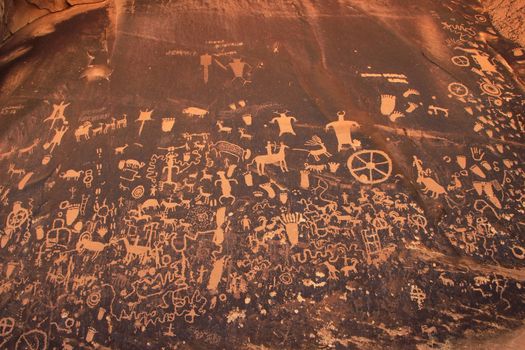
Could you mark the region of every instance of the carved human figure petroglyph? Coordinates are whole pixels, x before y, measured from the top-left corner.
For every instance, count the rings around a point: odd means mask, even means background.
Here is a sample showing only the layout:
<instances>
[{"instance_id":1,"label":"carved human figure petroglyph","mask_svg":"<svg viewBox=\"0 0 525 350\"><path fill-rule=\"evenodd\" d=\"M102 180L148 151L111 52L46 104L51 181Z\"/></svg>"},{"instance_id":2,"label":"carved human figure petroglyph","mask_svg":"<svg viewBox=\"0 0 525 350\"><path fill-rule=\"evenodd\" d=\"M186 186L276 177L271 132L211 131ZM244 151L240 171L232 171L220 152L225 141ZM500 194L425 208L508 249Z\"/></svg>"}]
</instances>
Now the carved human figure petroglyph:
<instances>
[{"instance_id":1,"label":"carved human figure petroglyph","mask_svg":"<svg viewBox=\"0 0 525 350\"><path fill-rule=\"evenodd\" d=\"M278 153L274 154L264 155L255 156L251 164L256 163L257 171L259 175L265 175L265 166L269 164L277 164L283 172L287 172L288 170L286 162L286 158L285 151L288 147L281 141L280 146Z\"/></svg>"},{"instance_id":2,"label":"carved human figure petroglyph","mask_svg":"<svg viewBox=\"0 0 525 350\"><path fill-rule=\"evenodd\" d=\"M280 115L278 116L280 117L275 117L269 122L273 125L276 121L277 122L279 129L279 136L281 136L288 133L294 135L296 135L295 131L293 130L292 121L295 122L298 120L293 116L288 116L287 113L289 112L274 112Z\"/></svg>"},{"instance_id":3,"label":"carved human figure petroglyph","mask_svg":"<svg viewBox=\"0 0 525 350\"><path fill-rule=\"evenodd\" d=\"M51 121L51 124L50 129L53 129L54 126L56 121L61 120L64 125L67 125L68 123L64 115L65 108L70 105L70 103L66 104L63 101L58 105L53 104L53 110L49 117L45 118L44 121Z\"/></svg>"},{"instance_id":4,"label":"carved human figure petroglyph","mask_svg":"<svg viewBox=\"0 0 525 350\"><path fill-rule=\"evenodd\" d=\"M356 122L344 119L345 115L344 111L337 112L338 120L327 124L325 128L326 131L331 128L334 130L338 143L338 153L343 149L343 146L348 145L354 150L362 144L357 140L352 140L352 128L359 127L359 124Z\"/></svg>"},{"instance_id":5,"label":"carved human figure petroglyph","mask_svg":"<svg viewBox=\"0 0 525 350\"><path fill-rule=\"evenodd\" d=\"M69 128L69 126L63 126L59 129L54 129L55 133L53 137L50 142L44 144L43 147L45 150L49 150L50 153L52 153L56 147L60 145L63 137L66 132Z\"/></svg>"}]
</instances>

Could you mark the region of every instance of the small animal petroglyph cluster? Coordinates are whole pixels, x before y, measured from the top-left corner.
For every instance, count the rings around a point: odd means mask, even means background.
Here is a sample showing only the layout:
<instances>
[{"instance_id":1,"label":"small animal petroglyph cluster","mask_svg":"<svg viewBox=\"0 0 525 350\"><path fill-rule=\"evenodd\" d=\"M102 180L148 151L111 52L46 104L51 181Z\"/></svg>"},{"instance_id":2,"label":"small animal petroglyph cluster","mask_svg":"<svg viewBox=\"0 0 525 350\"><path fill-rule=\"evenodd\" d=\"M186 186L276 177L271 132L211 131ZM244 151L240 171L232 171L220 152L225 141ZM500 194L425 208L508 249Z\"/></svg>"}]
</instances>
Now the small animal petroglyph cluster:
<instances>
[{"instance_id":1,"label":"small animal petroglyph cluster","mask_svg":"<svg viewBox=\"0 0 525 350\"><path fill-rule=\"evenodd\" d=\"M523 296L525 249L522 234L525 224L525 173L523 167L523 97L508 73L504 59L494 55L481 34L489 29L482 14L451 22L435 12L451 50L449 80L432 93L411 74L391 63L390 70L359 66L354 78L371 92L369 119L340 106L316 119L286 100L258 100L249 93L271 64L240 54L250 46L241 41L211 40L197 48L171 48L164 56L195 65L195 82L204 88L221 87L221 96L208 105L195 100L171 98L173 109L161 104L94 106L90 113L76 96L55 97L30 108L39 130L21 134L22 145L0 144L0 348L31 349L175 348L178 341L206 348L248 348L247 343L293 348L375 348L384 346L445 347L450 340L478 330L519 327L525 315ZM25 112L23 105L2 107L2 119ZM467 76L478 85L456 80L455 76ZM280 58L278 43L267 54Z\"/></svg>"}]
</instances>

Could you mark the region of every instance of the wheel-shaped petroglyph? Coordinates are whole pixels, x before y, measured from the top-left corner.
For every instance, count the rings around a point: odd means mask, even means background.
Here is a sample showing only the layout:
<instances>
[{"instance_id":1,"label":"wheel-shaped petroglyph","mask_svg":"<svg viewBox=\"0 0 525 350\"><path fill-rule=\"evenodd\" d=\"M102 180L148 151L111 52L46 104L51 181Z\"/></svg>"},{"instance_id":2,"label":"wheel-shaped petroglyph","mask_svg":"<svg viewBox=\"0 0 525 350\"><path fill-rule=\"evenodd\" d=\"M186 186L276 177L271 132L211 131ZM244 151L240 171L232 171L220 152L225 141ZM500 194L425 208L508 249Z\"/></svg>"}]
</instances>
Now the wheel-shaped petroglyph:
<instances>
[{"instance_id":1,"label":"wheel-shaped petroglyph","mask_svg":"<svg viewBox=\"0 0 525 350\"><path fill-rule=\"evenodd\" d=\"M451 94L458 97L465 97L468 93L468 88L464 85L460 83L455 82L448 85L448 89Z\"/></svg>"},{"instance_id":2,"label":"wheel-shaped petroglyph","mask_svg":"<svg viewBox=\"0 0 525 350\"><path fill-rule=\"evenodd\" d=\"M462 67L468 67L470 64L468 57L464 56L455 56L451 58L451 61L456 65Z\"/></svg>"},{"instance_id":3,"label":"wheel-shaped petroglyph","mask_svg":"<svg viewBox=\"0 0 525 350\"><path fill-rule=\"evenodd\" d=\"M390 177L392 170L392 163L390 157L385 152L378 150L363 150L355 153L350 156L347 162L347 165L352 175L360 182L366 184L377 184L385 181Z\"/></svg>"}]
</instances>

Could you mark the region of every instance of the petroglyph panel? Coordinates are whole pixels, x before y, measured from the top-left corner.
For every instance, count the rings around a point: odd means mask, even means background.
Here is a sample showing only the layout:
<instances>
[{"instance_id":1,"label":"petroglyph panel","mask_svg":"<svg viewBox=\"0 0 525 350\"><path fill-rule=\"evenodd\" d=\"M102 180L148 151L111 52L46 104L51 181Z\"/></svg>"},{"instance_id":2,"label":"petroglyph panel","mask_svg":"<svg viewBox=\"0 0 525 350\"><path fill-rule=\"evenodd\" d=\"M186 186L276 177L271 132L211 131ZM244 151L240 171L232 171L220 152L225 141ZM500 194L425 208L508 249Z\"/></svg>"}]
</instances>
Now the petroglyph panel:
<instances>
[{"instance_id":1,"label":"petroglyph panel","mask_svg":"<svg viewBox=\"0 0 525 350\"><path fill-rule=\"evenodd\" d=\"M39 35L13 35L0 49L3 72L0 121L0 349L194 349L454 348L458 342L520 328L524 319L523 286L525 282L524 121L524 95L513 67L520 64L517 45L494 41L497 36L486 17L475 8L452 1L417 4L406 1L312 3L217 1L205 3L137 0L104 4L61 24Z\"/></svg>"}]
</instances>

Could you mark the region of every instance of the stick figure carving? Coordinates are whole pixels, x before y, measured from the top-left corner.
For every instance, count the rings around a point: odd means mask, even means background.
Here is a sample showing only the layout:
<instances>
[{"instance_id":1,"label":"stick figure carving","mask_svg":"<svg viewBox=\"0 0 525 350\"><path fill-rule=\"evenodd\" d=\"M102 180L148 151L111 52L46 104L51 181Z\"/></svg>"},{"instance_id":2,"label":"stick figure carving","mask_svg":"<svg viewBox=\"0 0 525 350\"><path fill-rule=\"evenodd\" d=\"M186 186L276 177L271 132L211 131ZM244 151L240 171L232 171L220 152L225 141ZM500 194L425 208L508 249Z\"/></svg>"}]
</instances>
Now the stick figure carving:
<instances>
[{"instance_id":1,"label":"stick figure carving","mask_svg":"<svg viewBox=\"0 0 525 350\"><path fill-rule=\"evenodd\" d=\"M265 166L268 164L273 164L277 163L283 172L287 172L288 169L285 157L285 150L290 147L281 142L280 147L278 153L272 154L262 155L256 156L253 160L251 164L256 163L257 171L260 176L265 175Z\"/></svg>"},{"instance_id":2,"label":"stick figure carving","mask_svg":"<svg viewBox=\"0 0 525 350\"><path fill-rule=\"evenodd\" d=\"M54 129L55 133L53 137L50 142L44 144L43 147L46 150L50 149L49 150L50 154L54 151L55 147L61 144L61 141L65 133L69 128L69 126L63 126L59 129Z\"/></svg>"},{"instance_id":3,"label":"stick figure carving","mask_svg":"<svg viewBox=\"0 0 525 350\"><path fill-rule=\"evenodd\" d=\"M65 105L63 100L59 105L57 105L53 104L53 110L49 117L48 117L43 121L50 121L52 122L50 128L52 130L57 120L61 120L64 125L67 125L68 123L64 115L65 108L70 105L70 103L66 104Z\"/></svg>"}]
</instances>

